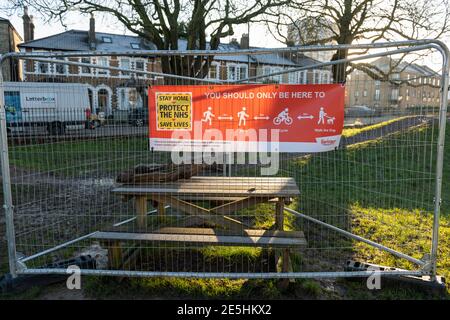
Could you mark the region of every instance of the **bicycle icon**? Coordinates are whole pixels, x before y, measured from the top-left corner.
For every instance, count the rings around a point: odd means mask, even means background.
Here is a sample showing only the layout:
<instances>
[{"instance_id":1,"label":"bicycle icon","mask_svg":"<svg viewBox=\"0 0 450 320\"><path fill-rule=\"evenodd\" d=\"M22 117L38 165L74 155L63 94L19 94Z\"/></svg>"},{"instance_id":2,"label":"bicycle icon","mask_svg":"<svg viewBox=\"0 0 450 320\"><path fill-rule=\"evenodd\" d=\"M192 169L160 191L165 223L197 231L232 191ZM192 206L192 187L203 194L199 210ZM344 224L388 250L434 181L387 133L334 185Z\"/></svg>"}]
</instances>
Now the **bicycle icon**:
<instances>
[{"instance_id":1,"label":"bicycle icon","mask_svg":"<svg viewBox=\"0 0 450 320\"><path fill-rule=\"evenodd\" d=\"M276 125L280 125L283 122L288 125L290 125L293 123L293 119L288 115L288 108L287 108L281 112L278 116L273 119L273 123Z\"/></svg>"}]
</instances>

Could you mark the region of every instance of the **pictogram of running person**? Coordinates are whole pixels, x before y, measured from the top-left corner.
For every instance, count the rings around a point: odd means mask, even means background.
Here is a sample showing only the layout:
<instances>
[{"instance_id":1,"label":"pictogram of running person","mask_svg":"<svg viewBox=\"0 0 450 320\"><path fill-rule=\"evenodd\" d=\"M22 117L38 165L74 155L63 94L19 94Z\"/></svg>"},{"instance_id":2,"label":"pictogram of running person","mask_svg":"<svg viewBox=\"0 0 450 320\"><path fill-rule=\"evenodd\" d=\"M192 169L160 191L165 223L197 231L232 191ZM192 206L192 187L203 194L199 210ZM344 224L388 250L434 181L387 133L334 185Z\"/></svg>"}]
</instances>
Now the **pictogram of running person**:
<instances>
[{"instance_id":1,"label":"pictogram of running person","mask_svg":"<svg viewBox=\"0 0 450 320\"><path fill-rule=\"evenodd\" d=\"M317 124L325 124L325 118L327 114L325 112L323 107L321 107L319 113L319 119Z\"/></svg>"},{"instance_id":2,"label":"pictogram of running person","mask_svg":"<svg viewBox=\"0 0 450 320\"><path fill-rule=\"evenodd\" d=\"M243 107L241 111L237 113L237 115L239 119L238 127L239 125L240 127L242 122L243 122L243 126L247 125L246 124L246 118L250 117L249 116L246 112L246 107Z\"/></svg>"},{"instance_id":3,"label":"pictogram of running person","mask_svg":"<svg viewBox=\"0 0 450 320\"><path fill-rule=\"evenodd\" d=\"M208 110L203 113L203 117L205 118L201 119L202 122L208 122L210 126L212 123L212 118L216 116L212 113L212 107L208 107Z\"/></svg>"}]
</instances>

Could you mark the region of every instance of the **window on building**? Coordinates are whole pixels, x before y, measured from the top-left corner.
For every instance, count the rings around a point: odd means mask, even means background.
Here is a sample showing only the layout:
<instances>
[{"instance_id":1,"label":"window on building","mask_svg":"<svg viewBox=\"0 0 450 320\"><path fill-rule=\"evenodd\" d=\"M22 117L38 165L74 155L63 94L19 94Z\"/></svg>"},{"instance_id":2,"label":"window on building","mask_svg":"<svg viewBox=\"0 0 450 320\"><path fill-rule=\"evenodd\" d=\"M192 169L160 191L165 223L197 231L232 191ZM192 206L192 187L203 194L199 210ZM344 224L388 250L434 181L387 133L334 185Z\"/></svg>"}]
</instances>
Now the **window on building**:
<instances>
[{"instance_id":1,"label":"window on building","mask_svg":"<svg viewBox=\"0 0 450 320\"><path fill-rule=\"evenodd\" d=\"M66 65L62 64L56 64L54 65L55 71L55 73L58 74L65 74L66 72Z\"/></svg>"},{"instance_id":2,"label":"window on building","mask_svg":"<svg viewBox=\"0 0 450 320\"><path fill-rule=\"evenodd\" d=\"M138 60L136 61L135 62L135 70L144 71L145 67L145 62L142 60Z\"/></svg>"},{"instance_id":3,"label":"window on building","mask_svg":"<svg viewBox=\"0 0 450 320\"><path fill-rule=\"evenodd\" d=\"M375 86L380 86L381 85L381 81L379 80L375 80Z\"/></svg>"},{"instance_id":4,"label":"window on building","mask_svg":"<svg viewBox=\"0 0 450 320\"><path fill-rule=\"evenodd\" d=\"M219 79L219 64L215 62L214 62L212 63L211 64L209 68L208 75L209 80L210 79Z\"/></svg>"},{"instance_id":5,"label":"window on building","mask_svg":"<svg viewBox=\"0 0 450 320\"><path fill-rule=\"evenodd\" d=\"M38 62L37 67L38 73L45 74L50 73L49 63L45 62Z\"/></svg>"},{"instance_id":6,"label":"window on building","mask_svg":"<svg viewBox=\"0 0 450 320\"><path fill-rule=\"evenodd\" d=\"M321 80L322 82L321 71L319 70L314 70L313 75L313 82L314 84L318 84L322 83Z\"/></svg>"},{"instance_id":7,"label":"window on building","mask_svg":"<svg viewBox=\"0 0 450 320\"><path fill-rule=\"evenodd\" d=\"M245 65L243 65L239 67L239 79L243 79L248 78L248 67Z\"/></svg>"},{"instance_id":8,"label":"window on building","mask_svg":"<svg viewBox=\"0 0 450 320\"><path fill-rule=\"evenodd\" d=\"M397 101L398 99L399 101L399 90L396 88L395 88L391 90L391 100Z\"/></svg>"},{"instance_id":9,"label":"window on building","mask_svg":"<svg viewBox=\"0 0 450 320\"><path fill-rule=\"evenodd\" d=\"M237 67L234 65L230 65L229 67L228 65L227 76L228 80L237 80L238 76L237 73Z\"/></svg>"},{"instance_id":10,"label":"window on building","mask_svg":"<svg viewBox=\"0 0 450 320\"><path fill-rule=\"evenodd\" d=\"M375 94L374 99L377 101L381 100L380 99L380 89L375 89Z\"/></svg>"},{"instance_id":11,"label":"window on building","mask_svg":"<svg viewBox=\"0 0 450 320\"><path fill-rule=\"evenodd\" d=\"M131 63L130 58L122 58L120 61L120 68L125 69L131 70ZM129 76L130 74L129 72L123 71L120 73L124 76Z\"/></svg>"},{"instance_id":12,"label":"window on building","mask_svg":"<svg viewBox=\"0 0 450 320\"><path fill-rule=\"evenodd\" d=\"M233 64L229 64L227 67L227 76L228 80L237 80L244 79L248 77L248 69L247 65L241 65Z\"/></svg>"},{"instance_id":13,"label":"window on building","mask_svg":"<svg viewBox=\"0 0 450 320\"><path fill-rule=\"evenodd\" d=\"M367 90L364 90L363 92L363 96L366 97L367 97L368 93Z\"/></svg>"},{"instance_id":14,"label":"window on building","mask_svg":"<svg viewBox=\"0 0 450 320\"><path fill-rule=\"evenodd\" d=\"M392 79L395 80L399 80L400 78L400 73L393 73L391 76Z\"/></svg>"},{"instance_id":15,"label":"window on building","mask_svg":"<svg viewBox=\"0 0 450 320\"><path fill-rule=\"evenodd\" d=\"M355 91L354 95L355 97L359 97L359 91Z\"/></svg>"},{"instance_id":16,"label":"window on building","mask_svg":"<svg viewBox=\"0 0 450 320\"><path fill-rule=\"evenodd\" d=\"M298 77L298 72L289 72L288 75L288 83L293 84L294 84L298 83L299 75Z\"/></svg>"},{"instance_id":17,"label":"window on building","mask_svg":"<svg viewBox=\"0 0 450 320\"><path fill-rule=\"evenodd\" d=\"M305 84L306 82L306 71L298 71L294 72L290 72L288 75L288 80L290 84Z\"/></svg>"},{"instance_id":18,"label":"window on building","mask_svg":"<svg viewBox=\"0 0 450 320\"><path fill-rule=\"evenodd\" d=\"M67 73L67 65L65 64L58 63L54 63L53 65L52 63L53 69L53 73L62 75ZM64 60L66 60L65 58Z\"/></svg>"},{"instance_id":19,"label":"window on building","mask_svg":"<svg viewBox=\"0 0 450 320\"><path fill-rule=\"evenodd\" d=\"M84 74L91 74L91 68L86 66L81 66L80 69L81 73ZM81 63L87 64L91 64L91 59L88 57L84 57L82 58L81 59Z\"/></svg>"},{"instance_id":20,"label":"window on building","mask_svg":"<svg viewBox=\"0 0 450 320\"><path fill-rule=\"evenodd\" d=\"M299 83L304 84L308 83L307 82L307 72L305 71L300 71L299 74Z\"/></svg>"},{"instance_id":21,"label":"window on building","mask_svg":"<svg viewBox=\"0 0 450 320\"><path fill-rule=\"evenodd\" d=\"M280 72L283 70L281 67L277 67L265 66L263 68L263 74L266 75L267 75ZM266 78L265 79L265 80L270 82L281 83L282 81L282 75L274 75Z\"/></svg>"},{"instance_id":22,"label":"window on building","mask_svg":"<svg viewBox=\"0 0 450 320\"><path fill-rule=\"evenodd\" d=\"M143 60L136 60L134 63L134 69L140 71L145 71L145 61ZM141 73L137 73L136 76L141 77L145 77L145 74Z\"/></svg>"},{"instance_id":23,"label":"window on building","mask_svg":"<svg viewBox=\"0 0 450 320\"><path fill-rule=\"evenodd\" d=\"M97 60L97 64L100 66L104 67L108 67L109 66L108 59L107 57L98 57ZM107 75L108 73L108 69L97 69L97 75Z\"/></svg>"}]
</instances>

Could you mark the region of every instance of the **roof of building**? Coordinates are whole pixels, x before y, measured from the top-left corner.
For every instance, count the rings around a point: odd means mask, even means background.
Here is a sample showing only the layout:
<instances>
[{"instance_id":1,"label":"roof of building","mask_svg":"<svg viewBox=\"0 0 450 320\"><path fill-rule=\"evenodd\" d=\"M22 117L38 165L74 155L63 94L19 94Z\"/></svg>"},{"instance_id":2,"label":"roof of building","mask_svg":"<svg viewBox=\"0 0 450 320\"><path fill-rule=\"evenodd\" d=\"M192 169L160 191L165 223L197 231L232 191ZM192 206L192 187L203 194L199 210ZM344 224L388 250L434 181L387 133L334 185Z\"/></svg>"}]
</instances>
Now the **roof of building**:
<instances>
[{"instance_id":1,"label":"roof of building","mask_svg":"<svg viewBox=\"0 0 450 320\"><path fill-rule=\"evenodd\" d=\"M0 22L5 22L9 24L9 26L13 29L16 34L20 39L22 42L23 40L21 36L15 28L10 21L11 20L5 19L7 18L0 17Z\"/></svg>"},{"instance_id":2,"label":"roof of building","mask_svg":"<svg viewBox=\"0 0 450 320\"><path fill-rule=\"evenodd\" d=\"M19 45L22 48L28 48L54 50L71 51L89 51L90 49L88 41L88 31L74 30L69 30L64 32L46 37L26 42ZM96 49L100 51L113 52L122 52L134 50L152 50L157 48L152 44L145 43L137 36L113 34L109 33L96 32ZM133 47L132 44L138 44L140 47ZM105 38L109 38L110 41L106 41Z\"/></svg>"},{"instance_id":3,"label":"roof of building","mask_svg":"<svg viewBox=\"0 0 450 320\"><path fill-rule=\"evenodd\" d=\"M285 66L298 66L298 64L294 63L292 60L288 59L281 54L279 53L270 53L268 54L256 54L252 55L252 57L257 63L264 64L278 65Z\"/></svg>"},{"instance_id":4,"label":"roof of building","mask_svg":"<svg viewBox=\"0 0 450 320\"><path fill-rule=\"evenodd\" d=\"M424 76L439 76L438 73L427 66L409 62L403 61L398 63L398 60L394 60L387 57L383 57L376 60L372 63L383 71L389 71L393 64L399 64L394 68L394 72L408 72L416 74L420 74Z\"/></svg>"},{"instance_id":5,"label":"roof of building","mask_svg":"<svg viewBox=\"0 0 450 320\"><path fill-rule=\"evenodd\" d=\"M215 55L215 60L228 61L242 63L248 63L249 61L248 62L249 57L247 55L243 54L238 54L236 55ZM232 52L239 49L239 47L232 43L227 43L229 44L219 44L218 51L223 51L221 52L228 51ZM186 50L187 48L187 40L181 38L178 42L178 49L181 50ZM210 49L210 46L209 41L206 45L206 50ZM254 63L257 62L252 59L249 62Z\"/></svg>"},{"instance_id":6,"label":"roof of building","mask_svg":"<svg viewBox=\"0 0 450 320\"><path fill-rule=\"evenodd\" d=\"M26 42L19 45L20 48L29 48L45 50L78 51L90 51L88 40L88 31L76 30L69 30L64 32L46 37ZM144 42L139 36L124 35L108 33L96 32L96 49L100 51L113 52L122 52L134 50L155 50L156 46L152 43ZM228 55L216 55L215 60L235 62L238 63L250 63L288 66L309 65L317 62L317 61L303 55L299 56L297 63L278 53L271 53L267 54L258 54L248 55L244 54ZM218 50L223 52L227 51L232 52L240 49L239 44L232 42L230 43L223 43L219 45ZM178 50L186 50L187 46L187 40L179 39L178 46ZM132 44L139 44L139 48L132 47ZM109 38L110 41L105 42L105 38ZM259 49L256 47L251 47L251 49ZM209 49L209 43L207 43L207 49Z\"/></svg>"}]
</instances>

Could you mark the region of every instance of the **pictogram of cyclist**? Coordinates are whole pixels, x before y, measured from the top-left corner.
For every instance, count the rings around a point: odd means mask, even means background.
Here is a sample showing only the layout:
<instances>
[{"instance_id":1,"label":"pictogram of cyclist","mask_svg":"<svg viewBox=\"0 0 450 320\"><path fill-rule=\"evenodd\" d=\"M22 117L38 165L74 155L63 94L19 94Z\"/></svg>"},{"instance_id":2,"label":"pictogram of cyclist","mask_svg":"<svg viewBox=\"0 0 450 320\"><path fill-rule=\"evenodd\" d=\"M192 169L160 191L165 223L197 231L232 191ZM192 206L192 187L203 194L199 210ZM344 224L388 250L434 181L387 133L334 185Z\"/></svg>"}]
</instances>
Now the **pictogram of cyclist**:
<instances>
[{"instance_id":1,"label":"pictogram of cyclist","mask_svg":"<svg viewBox=\"0 0 450 320\"><path fill-rule=\"evenodd\" d=\"M293 121L293 120L289 115L289 109L287 108L286 107L283 111L278 114L278 116L273 119L273 122L275 125L279 125L283 122L288 125L291 125Z\"/></svg>"}]
</instances>

